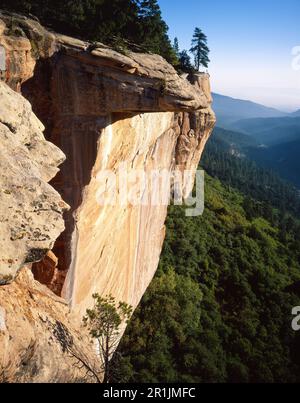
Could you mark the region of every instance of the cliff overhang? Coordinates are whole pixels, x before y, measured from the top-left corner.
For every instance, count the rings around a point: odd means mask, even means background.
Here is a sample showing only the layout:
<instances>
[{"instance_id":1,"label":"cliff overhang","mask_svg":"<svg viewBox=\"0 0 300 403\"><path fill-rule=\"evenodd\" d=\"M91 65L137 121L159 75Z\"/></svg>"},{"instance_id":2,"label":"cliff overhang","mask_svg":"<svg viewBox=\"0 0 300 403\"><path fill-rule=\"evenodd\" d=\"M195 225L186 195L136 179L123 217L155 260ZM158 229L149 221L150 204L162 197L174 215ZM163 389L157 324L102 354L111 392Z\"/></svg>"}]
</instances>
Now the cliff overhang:
<instances>
[{"instance_id":1,"label":"cliff overhang","mask_svg":"<svg viewBox=\"0 0 300 403\"><path fill-rule=\"evenodd\" d=\"M181 76L159 55L135 53L128 50L117 51L99 43L91 43L51 32L40 25L38 21L21 16L0 12L0 54L5 56L4 68L0 73L0 149L2 174L0 178L0 284L0 347L0 375L2 367L7 380L46 382L84 380L86 371L78 369L78 358L94 363L97 358L81 326L81 318L91 304L93 291L105 295L112 294L119 300L126 301L135 308L154 275L157 267L165 233L166 206L99 206L95 200L98 174L107 169L116 171L123 162L134 170L170 170L176 167L181 170L196 170L204 147L215 123L208 75L199 73L187 80ZM72 340L72 351L63 340Z\"/></svg>"},{"instance_id":2,"label":"cliff overhang","mask_svg":"<svg viewBox=\"0 0 300 403\"><path fill-rule=\"evenodd\" d=\"M1 37L0 46L5 47L7 58L4 79L13 89L20 90L22 84L33 76L37 61L55 58L55 64L61 57L68 66L71 72L74 68L81 70L83 79L90 79L88 65L91 70L96 69L101 80L94 82L89 82L90 87L96 86L99 92L99 85L102 85L103 98L108 100L97 105L98 109L93 108L93 113L106 114L112 112L132 112L185 111L189 112L208 108L209 100L204 92L198 88L197 90L184 78L179 76L174 68L158 55L147 53L135 53L125 49L121 53L98 42L88 42L51 32L40 25L38 21L17 15L0 12L0 31Z\"/></svg>"}]
</instances>

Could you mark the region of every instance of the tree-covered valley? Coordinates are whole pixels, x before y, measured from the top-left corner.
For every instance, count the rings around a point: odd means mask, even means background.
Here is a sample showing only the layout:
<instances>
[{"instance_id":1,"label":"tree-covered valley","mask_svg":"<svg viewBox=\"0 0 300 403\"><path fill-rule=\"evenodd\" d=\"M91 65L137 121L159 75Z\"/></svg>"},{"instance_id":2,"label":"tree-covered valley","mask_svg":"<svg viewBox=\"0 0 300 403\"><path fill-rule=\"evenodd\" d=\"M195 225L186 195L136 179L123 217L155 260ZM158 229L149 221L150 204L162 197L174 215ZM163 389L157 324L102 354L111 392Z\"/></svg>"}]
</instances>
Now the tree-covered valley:
<instances>
[{"instance_id":1,"label":"tree-covered valley","mask_svg":"<svg viewBox=\"0 0 300 403\"><path fill-rule=\"evenodd\" d=\"M296 190L273 173L258 167L252 162L234 154L229 145L234 134L216 129L205 151L202 164L206 171L205 211L202 217L186 218L184 207L170 207L167 223L167 236L158 272L135 314L119 348L123 358L124 380L136 382L295 382L300 380L300 336L291 329L292 308L300 303L300 242L299 199Z\"/></svg>"}]
</instances>

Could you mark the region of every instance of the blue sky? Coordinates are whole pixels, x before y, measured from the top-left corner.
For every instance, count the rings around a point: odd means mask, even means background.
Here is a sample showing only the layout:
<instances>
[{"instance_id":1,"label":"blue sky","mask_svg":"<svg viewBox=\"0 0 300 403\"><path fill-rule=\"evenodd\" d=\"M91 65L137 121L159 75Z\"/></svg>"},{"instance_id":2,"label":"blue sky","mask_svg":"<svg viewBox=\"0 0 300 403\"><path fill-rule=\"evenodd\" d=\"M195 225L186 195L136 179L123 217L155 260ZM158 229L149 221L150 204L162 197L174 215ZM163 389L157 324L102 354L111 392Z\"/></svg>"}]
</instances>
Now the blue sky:
<instances>
[{"instance_id":1,"label":"blue sky","mask_svg":"<svg viewBox=\"0 0 300 403\"><path fill-rule=\"evenodd\" d=\"M181 49L189 49L194 28L199 25L208 37L208 43L211 50L209 71L211 76L213 90L222 94L248 99L268 105L287 110L300 109L300 70L296 71L292 68L292 49L300 44L300 0L294 0L162 0L158 0L161 7L163 16L169 27L169 34L172 39L177 35Z\"/></svg>"}]
</instances>

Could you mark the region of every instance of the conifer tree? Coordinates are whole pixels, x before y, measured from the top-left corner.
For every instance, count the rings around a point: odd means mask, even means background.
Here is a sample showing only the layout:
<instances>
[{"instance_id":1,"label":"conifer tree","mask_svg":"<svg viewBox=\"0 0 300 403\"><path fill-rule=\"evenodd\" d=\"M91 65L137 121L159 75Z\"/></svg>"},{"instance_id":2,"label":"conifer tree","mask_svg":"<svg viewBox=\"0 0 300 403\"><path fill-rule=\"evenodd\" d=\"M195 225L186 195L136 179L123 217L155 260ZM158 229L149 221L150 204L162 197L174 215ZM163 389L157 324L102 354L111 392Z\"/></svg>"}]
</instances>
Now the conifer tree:
<instances>
[{"instance_id":1,"label":"conifer tree","mask_svg":"<svg viewBox=\"0 0 300 403\"><path fill-rule=\"evenodd\" d=\"M112 359L121 337L121 326L128 323L132 313L132 307L124 302L117 303L114 297L110 295L104 298L97 294L93 295L94 304L93 308L86 311L86 315L83 319L84 325L88 328L90 335L97 343L98 351L102 369L104 376L103 383L107 383L111 381L112 363Z\"/></svg>"},{"instance_id":2,"label":"conifer tree","mask_svg":"<svg viewBox=\"0 0 300 403\"><path fill-rule=\"evenodd\" d=\"M170 62L175 65L179 62L168 36L168 28L161 15L161 11L157 0L13 0L1 0L0 8L24 14L30 14L36 16L42 24L52 29L57 32L89 40L102 42L112 46L119 39L129 47L134 43L140 46L142 50L160 54Z\"/></svg>"},{"instance_id":3,"label":"conifer tree","mask_svg":"<svg viewBox=\"0 0 300 403\"><path fill-rule=\"evenodd\" d=\"M168 25L163 21L160 8L156 0L138 0L137 2L140 21L140 30L139 39L145 49L151 52L159 54L166 58L171 63L176 64L178 63L178 59L168 36Z\"/></svg>"},{"instance_id":4,"label":"conifer tree","mask_svg":"<svg viewBox=\"0 0 300 403\"><path fill-rule=\"evenodd\" d=\"M179 57L180 51L179 46L179 42L177 37L175 37L174 41L173 48L177 56Z\"/></svg>"},{"instance_id":5,"label":"conifer tree","mask_svg":"<svg viewBox=\"0 0 300 403\"><path fill-rule=\"evenodd\" d=\"M186 50L183 50L183 51L179 53L179 60L180 68L183 72L187 73L191 73L194 69L192 65L191 58Z\"/></svg>"},{"instance_id":6,"label":"conifer tree","mask_svg":"<svg viewBox=\"0 0 300 403\"><path fill-rule=\"evenodd\" d=\"M190 50L194 55L195 61L195 66L198 71L199 71L200 67L203 66L207 68L210 61L209 57L208 56L210 51L207 45L207 38L200 28L195 28L195 29L192 41L192 46Z\"/></svg>"}]
</instances>

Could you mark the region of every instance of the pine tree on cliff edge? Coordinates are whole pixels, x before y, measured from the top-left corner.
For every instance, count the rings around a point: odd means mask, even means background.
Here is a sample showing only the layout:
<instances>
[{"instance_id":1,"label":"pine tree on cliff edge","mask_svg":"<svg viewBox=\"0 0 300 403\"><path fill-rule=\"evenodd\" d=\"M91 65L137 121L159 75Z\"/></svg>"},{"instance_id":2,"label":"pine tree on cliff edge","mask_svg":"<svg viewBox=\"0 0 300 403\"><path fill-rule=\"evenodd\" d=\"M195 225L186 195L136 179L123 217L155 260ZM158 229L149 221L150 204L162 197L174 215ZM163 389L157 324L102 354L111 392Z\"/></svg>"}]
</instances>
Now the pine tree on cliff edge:
<instances>
[{"instance_id":1,"label":"pine tree on cliff edge","mask_svg":"<svg viewBox=\"0 0 300 403\"><path fill-rule=\"evenodd\" d=\"M194 54L195 60L195 66L198 71L199 71L201 66L205 67L207 68L210 61L209 57L208 56L210 51L207 45L207 38L200 28L195 28L195 29L192 41L192 48L189 50Z\"/></svg>"},{"instance_id":2,"label":"pine tree on cliff edge","mask_svg":"<svg viewBox=\"0 0 300 403\"><path fill-rule=\"evenodd\" d=\"M180 51L178 38L176 37L175 37L173 45L173 48L177 57L179 57Z\"/></svg>"}]
</instances>

